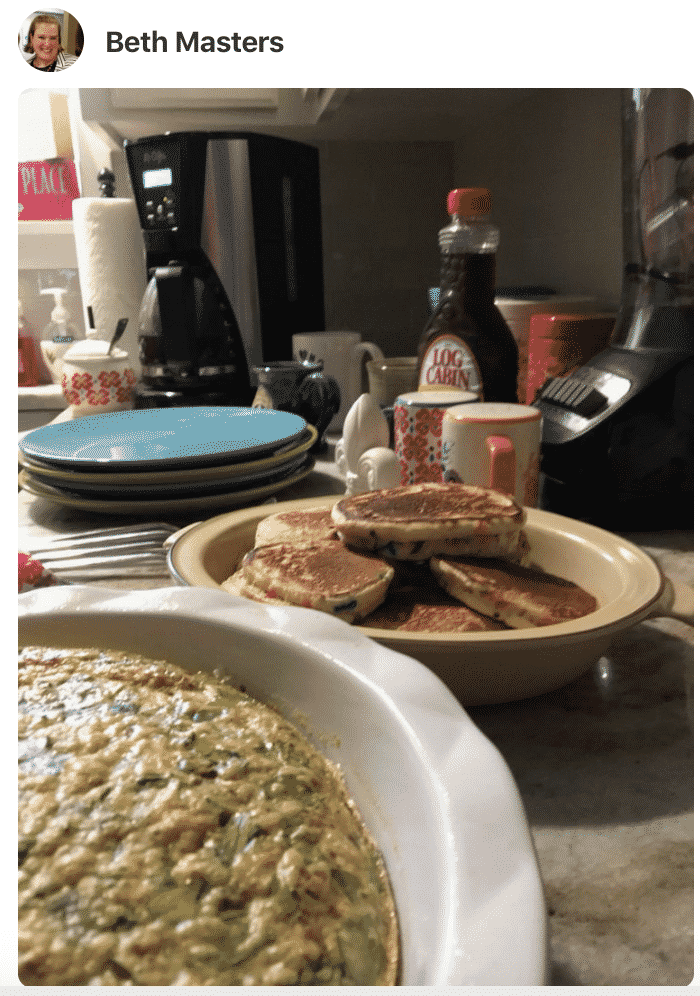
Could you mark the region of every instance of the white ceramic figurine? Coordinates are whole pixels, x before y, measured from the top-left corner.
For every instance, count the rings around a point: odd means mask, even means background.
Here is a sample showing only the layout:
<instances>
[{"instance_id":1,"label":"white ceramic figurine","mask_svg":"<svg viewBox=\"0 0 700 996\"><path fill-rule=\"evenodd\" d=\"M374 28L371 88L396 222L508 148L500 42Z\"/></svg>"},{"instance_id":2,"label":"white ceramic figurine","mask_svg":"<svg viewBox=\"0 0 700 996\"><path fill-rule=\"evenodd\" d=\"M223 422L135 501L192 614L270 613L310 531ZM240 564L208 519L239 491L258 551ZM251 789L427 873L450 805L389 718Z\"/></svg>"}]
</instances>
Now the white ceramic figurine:
<instances>
[{"instance_id":1,"label":"white ceramic figurine","mask_svg":"<svg viewBox=\"0 0 700 996\"><path fill-rule=\"evenodd\" d=\"M381 409L366 392L353 403L344 422L342 437L336 445L335 456L336 465L346 485L346 496L382 488L399 486L400 476L398 459L389 445L390 441L389 425Z\"/></svg>"}]
</instances>

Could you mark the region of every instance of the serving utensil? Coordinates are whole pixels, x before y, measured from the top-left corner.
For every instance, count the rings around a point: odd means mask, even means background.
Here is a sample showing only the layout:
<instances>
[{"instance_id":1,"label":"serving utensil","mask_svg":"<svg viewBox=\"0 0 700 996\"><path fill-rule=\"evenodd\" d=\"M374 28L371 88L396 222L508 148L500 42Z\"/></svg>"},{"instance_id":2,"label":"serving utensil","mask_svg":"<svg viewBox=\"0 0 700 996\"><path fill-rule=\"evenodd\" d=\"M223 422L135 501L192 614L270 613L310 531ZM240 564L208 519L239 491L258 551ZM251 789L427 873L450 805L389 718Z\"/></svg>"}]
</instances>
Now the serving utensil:
<instances>
[{"instance_id":1,"label":"serving utensil","mask_svg":"<svg viewBox=\"0 0 700 996\"><path fill-rule=\"evenodd\" d=\"M39 561L56 577L67 576L72 580L101 577L132 576L136 574L166 574L167 540L181 531L175 526L164 522L152 522L139 525L82 531L68 536L48 540L43 544L32 544L23 550Z\"/></svg>"},{"instance_id":2,"label":"serving utensil","mask_svg":"<svg viewBox=\"0 0 700 996\"><path fill-rule=\"evenodd\" d=\"M128 323L128 317L124 318L120 318L117 324L115 331L111 340L107 352L107 356L111 355L112 349L122 337Z\"/></svg>"}]
</instances>

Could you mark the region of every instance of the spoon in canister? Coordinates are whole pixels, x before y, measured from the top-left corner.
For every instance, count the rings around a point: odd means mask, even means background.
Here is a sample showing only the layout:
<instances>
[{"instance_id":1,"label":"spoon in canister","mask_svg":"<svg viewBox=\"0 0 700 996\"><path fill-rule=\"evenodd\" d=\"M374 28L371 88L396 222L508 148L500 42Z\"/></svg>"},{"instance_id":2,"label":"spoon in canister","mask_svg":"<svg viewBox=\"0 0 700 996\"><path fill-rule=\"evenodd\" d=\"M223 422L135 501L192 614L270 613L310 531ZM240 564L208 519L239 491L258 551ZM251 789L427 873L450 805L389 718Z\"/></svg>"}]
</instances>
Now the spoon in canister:
<instances>
[{"instance_id":1,"label":"spoon in canister","mask_svg":"<svg viewBox=\"0 0 700 996\"><path fill-rule=\"evenodd\" d=\"M107 354L109 356L113 348L121 338L125 330L128 323L128 317L126 318L120 318L118 322L113 336L110 342Z\"/></svg>"}]
</instances>

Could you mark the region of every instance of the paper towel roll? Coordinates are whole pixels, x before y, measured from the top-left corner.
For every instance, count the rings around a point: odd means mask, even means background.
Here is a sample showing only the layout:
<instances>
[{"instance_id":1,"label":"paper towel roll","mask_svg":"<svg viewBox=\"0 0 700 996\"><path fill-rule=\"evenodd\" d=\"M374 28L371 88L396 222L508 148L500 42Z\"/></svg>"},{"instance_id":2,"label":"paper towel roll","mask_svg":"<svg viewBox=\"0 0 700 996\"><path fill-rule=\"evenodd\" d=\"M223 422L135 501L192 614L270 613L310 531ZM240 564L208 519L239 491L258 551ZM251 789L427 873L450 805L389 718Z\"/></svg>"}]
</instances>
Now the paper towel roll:
<instances>
[{"instance_id":1,"label":"paper towel roll","mask_svg":"<svg viewBox=\"0 0 700 996\"><path fill-rule=\"evenodd\" d=\"M120 318L128 317L128 325L119 346L128 352L136 370L139 362L137 333L137 321L142 298L147 284L147 274L144 243L134 200L125 198L78 198L73 201L73 227L86 329L89 325L86 308L91 305L96 329L100 338L110 340Z\"/></svg>"}]
</instances>

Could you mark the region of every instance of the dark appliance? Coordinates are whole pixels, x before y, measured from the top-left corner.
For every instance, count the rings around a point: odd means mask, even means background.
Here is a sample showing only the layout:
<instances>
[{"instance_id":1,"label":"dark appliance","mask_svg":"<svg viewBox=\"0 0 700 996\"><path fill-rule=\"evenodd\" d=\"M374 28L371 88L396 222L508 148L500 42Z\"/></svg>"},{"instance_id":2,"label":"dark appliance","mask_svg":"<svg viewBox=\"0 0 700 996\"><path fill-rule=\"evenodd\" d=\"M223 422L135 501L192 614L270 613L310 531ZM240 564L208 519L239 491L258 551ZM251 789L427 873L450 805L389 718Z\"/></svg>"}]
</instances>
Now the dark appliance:
<instances>
[{"instance_id":1,"label":"dark appliance","mask_svg":"<svg viewBox=\"0 0 700 996\"><path fill-rule=\"evenodd\" d=\"M141 378L136 388L136 406L249 405L256 390L249 371L256 363L291 358L293 333L324 328L320 192L318 151L313 147L287 139L246 132L180 132L124 141L124 147L144 238L149 279L138 321Z\"/></svg>"},{"instance_id":2,"label":"dark appliance","mask_svg":"<svg viewBox=\"0 0 700 996\"><path fill-rule=\"evenodd\" d=\"M624 92L622 129L624 270L621 302L610 346L566 377L555 377L544 386L536 403L543 415L540 507L619 531L691 527L693 520L693 101L688 91L676 89L635 89Z\"/></svg>"}]
</instances>

